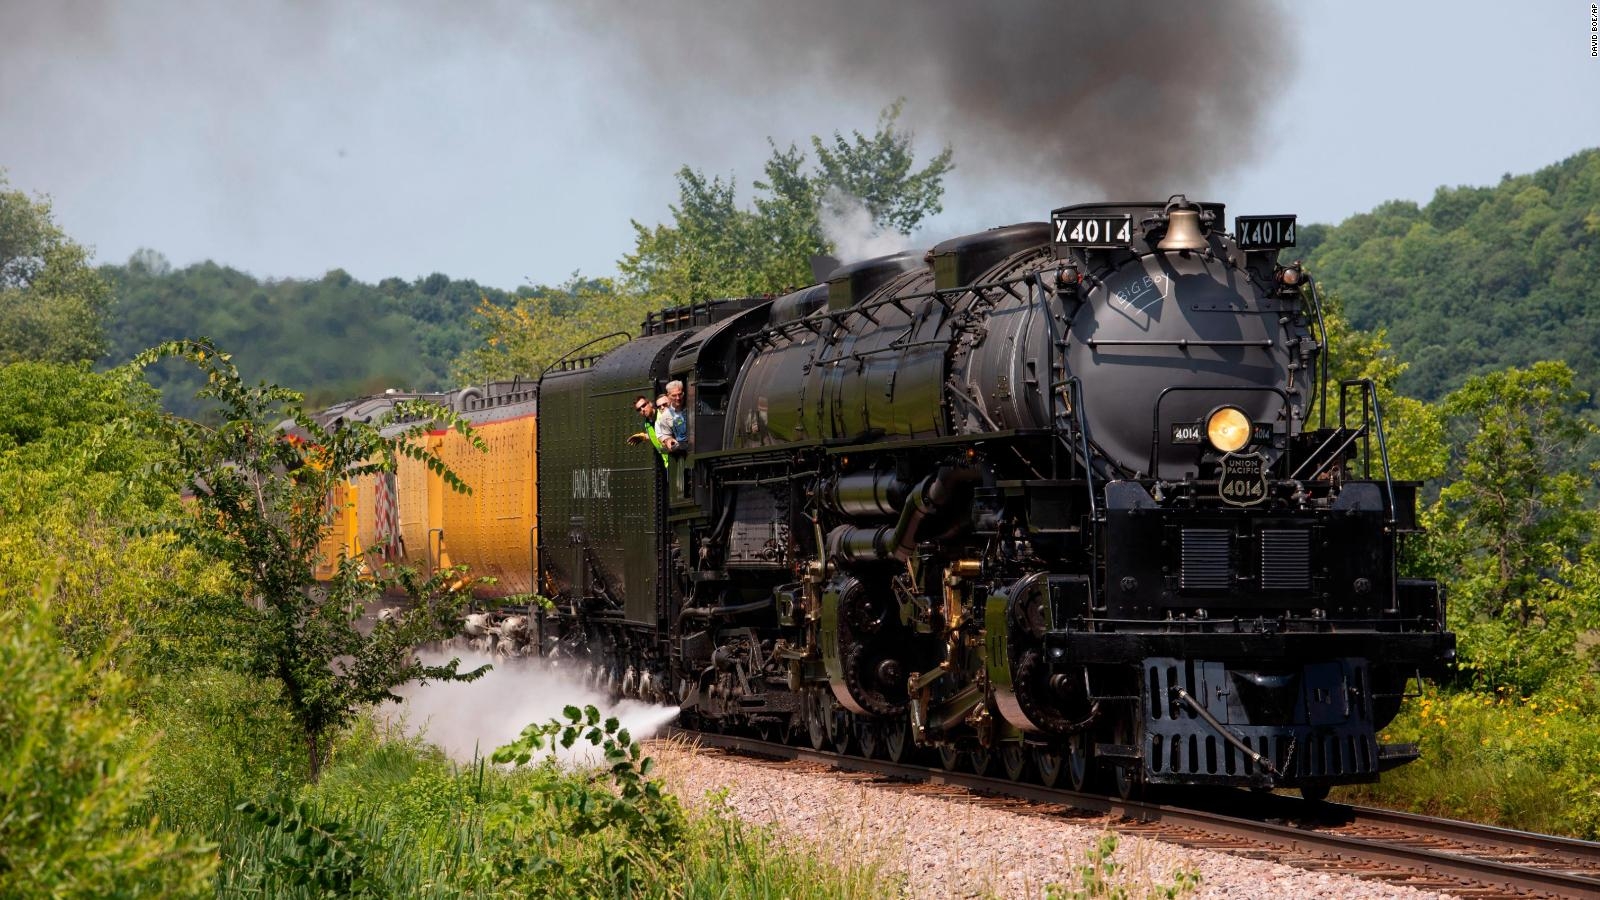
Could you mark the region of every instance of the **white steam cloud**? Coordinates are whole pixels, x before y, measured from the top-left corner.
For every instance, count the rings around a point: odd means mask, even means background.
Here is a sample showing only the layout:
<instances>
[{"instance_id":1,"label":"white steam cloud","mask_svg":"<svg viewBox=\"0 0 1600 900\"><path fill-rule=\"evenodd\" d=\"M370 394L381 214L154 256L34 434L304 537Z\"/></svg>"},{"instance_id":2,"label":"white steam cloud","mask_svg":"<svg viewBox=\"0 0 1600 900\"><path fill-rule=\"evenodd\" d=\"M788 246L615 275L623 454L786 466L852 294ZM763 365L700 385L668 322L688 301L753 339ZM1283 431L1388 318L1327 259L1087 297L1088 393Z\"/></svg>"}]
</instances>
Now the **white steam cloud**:
<instances>
[{"instance_id":1,"label":"white steam cloud","mask_svg":"<svg viewBox=\"0 0 1600 900\"><path fill-rule=\"evenodd\" d=\"M829 188L822 198L819 208L819 222L823 235L834 247L834 254L843 264L904 251L911 246L910 236L891 229L881 228L875 223L872 213L859 199L836 188Z\"/></svg>"},{"instance_id":2,"label":"white steam cloud","mask_svg":"<svg viewBox=\"0 0 1600 900\"><path fill-rule=\"evenodd\" d=\"M406 698L399 713L391 712L391 720L402 721L408 734L420 734L460 763L489 757L496 748L515 740L526 726L562 717L565 706L597 706L604 716L616 716L636 740L653 736L676 717L678 708L628 700L613 704L605 694L581 681L574 670L552 669L543 660L500 657L473 651L452 652L425 651L420 654L426 664L437 665L459 656L463 672L488 663L495 668L475 682L431 682L425 685L411 685L397 692ZM562 750L557 757L565 765L583 765L599 762L598 750L582 740L570 750Z\"/></svg>"}]
</instances>

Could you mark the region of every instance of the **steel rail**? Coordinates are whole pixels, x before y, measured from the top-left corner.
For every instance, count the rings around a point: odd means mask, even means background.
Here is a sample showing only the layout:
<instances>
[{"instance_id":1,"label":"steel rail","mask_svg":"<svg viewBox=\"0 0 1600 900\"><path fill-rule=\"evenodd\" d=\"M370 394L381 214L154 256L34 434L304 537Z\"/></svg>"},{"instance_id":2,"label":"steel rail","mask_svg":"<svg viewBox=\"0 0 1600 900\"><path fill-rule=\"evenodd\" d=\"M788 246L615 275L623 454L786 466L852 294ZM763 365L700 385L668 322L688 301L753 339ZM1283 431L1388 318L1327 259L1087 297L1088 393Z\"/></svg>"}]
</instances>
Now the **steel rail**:
<instances>
[{"instance_id":1,"label":"steel rail","mask_svg":"<svg viewBox=\"0 0 1600 900\"><path fill-rule=\"evenodd\" d=\"M1351 837L1306 827L1279 824L1196 809L1074 792L1000 778L948 771L938 768L842 754L744 737L672 728L669 732L711 747L775 759L813 763L907 781L941 784L1044 804L1068 806L1132 821L1188 826L1216 835L1316 857L1378 863L1418 875L1444 878L1518 894L1537 892L1577 900L1600 900L1600 877L1412 847L1386 840ZM1561 852L1576 850L1600 860L1600 844L1381 810L1346 807L1355 818L1444 833L1489 847L1519 846Z\"/></svg>"},{"instance_id":2,"label":"steel rail","mask_svg":"<svg viewBox=\"0 0 1600 900\"><path fill-rule=\"evenodd\" d=\"M1483 824L1436 818L1408 812L1341 804L1329 804L1330 809L1348 814L1352 825L1386 825L1414 830L1420 833L1509 850L1570 856L1585 861L1588 866L1600 873L1600 842L1537 833Z\"/></svg>"}]
</instances>

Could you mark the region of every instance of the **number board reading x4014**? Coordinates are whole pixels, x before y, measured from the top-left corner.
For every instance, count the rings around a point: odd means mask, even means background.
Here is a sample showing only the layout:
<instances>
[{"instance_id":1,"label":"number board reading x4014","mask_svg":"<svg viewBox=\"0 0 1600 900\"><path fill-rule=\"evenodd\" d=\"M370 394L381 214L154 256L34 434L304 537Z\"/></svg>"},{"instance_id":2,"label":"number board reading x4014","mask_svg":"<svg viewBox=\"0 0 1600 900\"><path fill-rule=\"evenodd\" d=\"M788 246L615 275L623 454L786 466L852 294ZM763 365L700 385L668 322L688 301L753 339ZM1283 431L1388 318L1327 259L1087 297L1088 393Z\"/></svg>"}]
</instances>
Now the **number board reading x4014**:
<instances>
[{"instance_id":1,"label":"number board reading x4014","mask_svg":"<svg viewBox=\"0 0 1600 900\"><path fill-rule=\"evenodd\" d=\"M1128 246L1132 237L1131 214L1115 215L1060 215L1053 217L1054 239L1057 244L1080 248L1118 248Z\"/></svg>"},{"instance_id":2,"label":"number board reading x4014","mask_svg":"<svg viewBox=\"0 0 1600 900\"><path fill-rule=\"evenodd\" d=\"M1239 216L1235 218L1235 234L1237 245L1241 250L1279 249L1295 245L1296 215L1272 215L1268 216Z\"/></svg>"}]
</instances>

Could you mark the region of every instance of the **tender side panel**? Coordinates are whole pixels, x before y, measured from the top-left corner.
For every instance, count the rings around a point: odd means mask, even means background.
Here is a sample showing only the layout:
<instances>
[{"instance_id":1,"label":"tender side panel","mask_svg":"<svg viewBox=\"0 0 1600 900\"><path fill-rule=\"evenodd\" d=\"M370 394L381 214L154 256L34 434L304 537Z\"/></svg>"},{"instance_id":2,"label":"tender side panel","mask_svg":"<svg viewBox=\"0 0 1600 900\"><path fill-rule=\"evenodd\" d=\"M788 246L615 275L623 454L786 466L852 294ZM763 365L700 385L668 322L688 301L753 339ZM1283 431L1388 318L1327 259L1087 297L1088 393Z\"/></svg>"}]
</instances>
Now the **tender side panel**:
<instances>
[{"instance_id":1,"label":"tender side panel","mask_svg":"<svg viewBox=\"0 0 1600 900\"><path fill-rule=\"evenodd\" d=\"M393 487L393 473L375 473L360 476L352 480L356 525L355 533L356 549L363 554L368 572L379 572L397 548L393 542L395 523Z\"/></svg>"},{"instance_id":2,"label":"tender side panel","mask_svg":"<svg viewBox=\"0 0 1600 900\"><path fill-rule=\"evenodd\" d=\"M642 426L631 405L638 394L653 397L665 383L671 353L693 332L678 332L635 339L597 361L592 371L588 411L583 418L589 437L590 470L572 474L574 490L587 496L584 505L590 567L608 595L621 604L626 620L655 627L660 624L657 591L666 544L656 512L665 505L665 481L658 458L647 444L629 445L625 440Z\"/></svg>"},{"instance_id":3,"label":"tender side panel","mask_svg":"<svg viewBox=\"0 0 1600 900\"><path fill-rule=\"evenodd\" d=\"M380 476L369 474L351 480L355 508L357 548L366 556L369 568L381 563L381 538L378 531L377 498L377 483Z\"/></svg>"},{"instance_id":4,"label":"tender side panel","mask_svg":"<svg viewBox=\"0 0 1600 900\"><path fill-rule=\"evenodd\" d=\"M538 521L543 525L539 555L546 592L553 596L573 597L586 595L589 583L583 546L587 523L584 495L590 484L581 473L592 469L592 443L588 430L589 417L587 413L589 370L553 372L540 381L540 409L547 422L558 422L562 425L536 433Z\"/></svg>"}]
</instances>

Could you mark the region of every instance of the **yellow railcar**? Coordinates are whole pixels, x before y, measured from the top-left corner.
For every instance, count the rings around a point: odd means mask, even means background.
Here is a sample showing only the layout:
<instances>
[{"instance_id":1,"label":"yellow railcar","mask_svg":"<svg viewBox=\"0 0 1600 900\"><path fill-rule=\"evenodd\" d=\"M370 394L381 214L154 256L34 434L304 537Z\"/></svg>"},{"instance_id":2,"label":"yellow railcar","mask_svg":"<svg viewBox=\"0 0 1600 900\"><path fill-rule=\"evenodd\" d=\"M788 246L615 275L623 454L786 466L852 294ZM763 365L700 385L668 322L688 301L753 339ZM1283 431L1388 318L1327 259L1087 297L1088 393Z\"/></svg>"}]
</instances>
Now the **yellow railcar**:
<instances>
[{"instance_id":1,"label":"yellow railcar","mask_svg":"<svg viewBox=\"0 0 1600 900\"><path fill-rule=\"evenodd\" d=\"M444 541L452 562L466 565L471 574L496 579L484 593L496 596L535 592L537 529L535 486L536 470L535 455L536 420L532 414L474 422L475 430L488 449L480 453L460 434L445 435L440 454L446 464L473 489L470 494L445 490L443 498Z\"/></svg>"},{"instance_id":2,"label":"yellow railcar","mask_svg":"<svg viewBox=\"0 0 1600 900\"><path fill-rule=\"evenodd\" d=\"M364 554L364 564L368 572L379 572L386 564L401 562L401 546L397 505L396 478L395 473L372 473L359 476L351 480L350 489L354 496L352 504L355 514L355 551Z\"/></svg>"},{"instance_id":3,"label":"yellow railcar","mask_svg":"<svg viewBox=\"0 0 1600 900\"><path fill-rule=\"evenodd\" d=\"M471 488L471 494L452 490L422 462L402 456L394 473L360 476L341 486L330 499L329 530L323 548L326 563L318 569L318 578L330 577L340 555L365 554L366 567L373 572L387 562L402 562L426 573L454 565L467 565L469 574L495 579L479 592L486 598L538 592L538 546L536 441L537 437L536 398L533 386L519 382L500 382L427 397L453 409L471 422L486 451L477 451L465 437L452 431L434 431L414 439L437 456ZM418 395L392 394L344 403L323 414L331 421L341 417L372 421L393 404Z\"/></svg>"},{"instance_id":4,"label":"yellow railcar","mask_svg":"<svg viewBox=\"0 0 1600 900\"><path fill-rule=\"evenodd\" d=\"M360 544L358 533L359 514L356 508L354 487L348 480L336 484L326 500L325 517L327 527L319 544L319 560L315 571L316 577L320 580L329 580L336 571L341 559L355 556L359 551Z\"/></svg>"},{"instance_id":5,"label":"yellow railcar","mask_svg":"<svg viewBox=\"0 0 1600 900\"><path fill-rule=\"evenodd\" d=\"M445 487L438 475L429 470L421 461L401 456L395 474L401 555L404 562L425 573L451 564L443 545ZM442 432L432 432L418 439L428 451L437 453L445 440Z\"/></svg>"}]
</instances>

